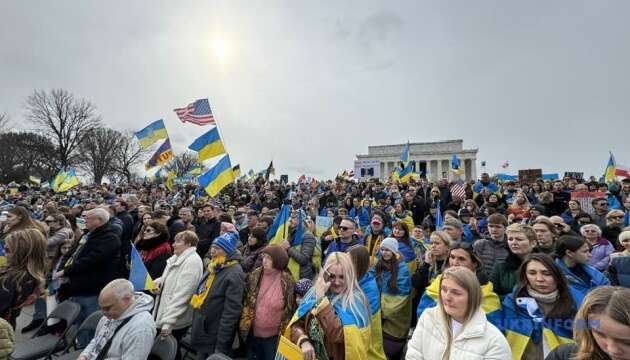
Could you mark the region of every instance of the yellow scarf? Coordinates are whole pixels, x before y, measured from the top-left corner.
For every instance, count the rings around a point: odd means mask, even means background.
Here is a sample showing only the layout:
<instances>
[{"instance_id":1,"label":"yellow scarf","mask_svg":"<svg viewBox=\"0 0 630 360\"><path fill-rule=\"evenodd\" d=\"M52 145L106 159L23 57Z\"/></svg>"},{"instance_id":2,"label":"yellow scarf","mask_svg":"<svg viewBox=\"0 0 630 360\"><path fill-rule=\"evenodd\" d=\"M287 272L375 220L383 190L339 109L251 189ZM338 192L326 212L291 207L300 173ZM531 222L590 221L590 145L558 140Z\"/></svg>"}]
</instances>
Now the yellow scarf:
<instances>
[{"instance_id":1,"label":"yellow scarf","mask_svg":"<svg viewBox=\"0 0 630 360\"><path fill-rule=\"evenodd\" d=\"M199 289L197 294L193 295L190 302L191 306L195 309L200 309L207 297L210 289L214 280L216 274L223 269L238 263L238 260L234 260L226 261L226 257L217 257L219 258L212 259L208 265L207 269L208 271L208 275L204 286Z\"/></svg>"}]
</instances>

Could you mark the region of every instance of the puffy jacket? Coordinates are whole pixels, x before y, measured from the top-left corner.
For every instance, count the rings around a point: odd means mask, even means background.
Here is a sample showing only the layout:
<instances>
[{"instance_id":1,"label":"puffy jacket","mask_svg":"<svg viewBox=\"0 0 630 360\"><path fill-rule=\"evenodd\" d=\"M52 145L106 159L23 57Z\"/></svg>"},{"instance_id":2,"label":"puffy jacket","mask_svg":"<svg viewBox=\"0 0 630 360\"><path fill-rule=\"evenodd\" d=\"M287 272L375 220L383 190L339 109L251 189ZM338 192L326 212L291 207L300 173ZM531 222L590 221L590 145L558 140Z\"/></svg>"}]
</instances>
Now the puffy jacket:
<instances>
[{"instance_id":1,"label":"puffy jacket","mask_svg":"<svg viewBox=\"0 0 630 360\"><path fill-rule=\"evenodd\" d=\"M482 260L484 271L487 274L491 274L495 263L506 260L508 253L507 242L504 238L502 241L496 241L490 238L478 239L473 244L473 249L476 255Z\"/></svg>"},{"instance_id":2,"label":"puffy jacket","mask_svg":"<svg viewBox=\"0 0 630 360\"><path fill-rule=\"evenodd\" d=\"M484 311L479 308L471 319L453 339L449 359L457 360L464 359L468 360L481 359L487 360L492 359L501 360L510 359L512 355L509 345L502 333L493 325L487 321ZM435 307L426 310L419 319L412 337L409 342L406 356L406 360L437 359L442 359L447 345L447 339L444 321L440 313L440 307Z\"/></svg>"},{"instance_id":3,"label":"puffy jacket","mask_svg":"<svg viewBox=\"0 0 630 360\"><path fill-rule=\"evenodd\" d=\"M604 238L600 238L593 246L591 251L592 257L589 264L601 272L604 272L608 266L610 262L610 254L614 252L614 248L610 242Z\"/></svg>"},{"instance_id":4,"label":"puffy jacket","mask_svg":"<svg viewBox=\"0 0 630 360\"><path fill-rule=\"evenodd\" d=\"M202 260L196 251L196 247L190 247L182 252L179 256L175 255L171 256L168 260L162 276L153 281L162 288L156 298L156 305L153 310L153 314L156 320L156 326L160 329L180 329L189 326L192 322L192 316L193 312L189 302L196 289L203 274L203 264Z\"/></svg>"},{"instance_id":5,"label":"puffy jacket","mask_svg":"<svg viewBox=\"0 0 630 360\"><path fill-rule=\"evenodd\" d=\"M590 290L598 286L609 285L610 283L608 279L603 274L593 267L588 265L581 265L584 271L589 275L590 279L589 283L585 283L582 279L571 271L561 259L557 258L555 261L556 264L561 270L565 276L568 282L577 307L581 306L582 302L584 298Z\"/></svg>"},{"instance_id":6,"label":"puffy jacket","mask_svg":"<svg viewBox=\"0 0 630 360\"><path fill-rule=\"evenodd\" d=\"M610 279L611 285L618 286L622 286L630 289L630 256L618 256L613 258L610 265L608 269L608 278Z\"/></svg>"},{"instance_id":7,"label":"puffy jacket","mask_svg":"<svg viewBox=\"0 0 630 360\"><path fill-rule=\"evenodd\" d=\"M15 344L15 335L12 326L4 319L0 318L0 360L4 360L9 359L9 356L13 351Z\"/></svg>"},{"instance_id":8,"label":"puffy jacket","mask_svg":"<svg viewBox=\"0 0 630 360\"><path fill-rule=\"evenodd\" d=\"M495 293L501 297L503 297L511 293L517 281L517 272L522 262L522 260L516 256L510 253L504 261L498 262L496 263L490 276L490 280L493 284Z\"/></svg>"}]
</instances>

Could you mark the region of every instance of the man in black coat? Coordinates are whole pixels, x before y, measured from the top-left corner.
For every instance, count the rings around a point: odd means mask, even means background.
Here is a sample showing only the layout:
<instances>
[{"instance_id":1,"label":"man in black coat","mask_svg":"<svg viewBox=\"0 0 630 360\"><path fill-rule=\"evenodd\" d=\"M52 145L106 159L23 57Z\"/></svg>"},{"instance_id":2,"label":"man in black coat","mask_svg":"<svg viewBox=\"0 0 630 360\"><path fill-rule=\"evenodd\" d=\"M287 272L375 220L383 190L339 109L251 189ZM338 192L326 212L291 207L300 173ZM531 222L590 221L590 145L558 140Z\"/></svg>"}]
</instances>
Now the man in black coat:
<instances>
[{"instance_id":1,"label":"man in black coat","mask_svg":"<svg viewBox=\"0 0 630 360\"><path fill-rule=\"evenodd\" d=\"M90 232L82 237L76 250L63 269L54 275L58 278L65 278L69 281L65 285L71 301L78 303L81 307L81 311L76 321L78 325L89 315L99 309L98 296L100 292L106 284L119 277L121 265L121 242L115 226L109 223L110 214L106 209L98 208L86 212L85 218L86 227ZM87 338L83 339L78 340L84 345L92 339Z\"/></svg>"},{"instance_id":2,"label":"man in black coat","mask_svg":"<svg viewBox=\"0 0 630 360\"><path fill-rule=\"evenodd\" d=\"M206 204L202 209L202 217L198 219L194 223L196 232L199 238L199 242L197 246L197 253L203 258L207 254L214 239L220 235L220 222L216 217L216 208L211 204Z\"/></svg>"}]
</instances>

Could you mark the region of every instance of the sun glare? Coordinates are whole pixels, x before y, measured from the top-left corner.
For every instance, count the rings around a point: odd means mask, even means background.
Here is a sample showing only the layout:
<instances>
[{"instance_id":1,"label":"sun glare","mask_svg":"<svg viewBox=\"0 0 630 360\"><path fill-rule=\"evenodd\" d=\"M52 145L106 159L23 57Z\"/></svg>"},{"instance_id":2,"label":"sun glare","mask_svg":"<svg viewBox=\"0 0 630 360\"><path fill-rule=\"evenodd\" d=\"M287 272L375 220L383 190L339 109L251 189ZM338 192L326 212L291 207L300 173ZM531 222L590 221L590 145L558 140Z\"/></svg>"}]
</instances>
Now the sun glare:
<instances>
[{"instance_id":1,"label":"sun glare","mask_svg":"<svg viewBox=\"0 0 630 360\"><path fill-rule=\"evenodd\" d=\"M217 39L213 42L212 47L213 52L216 57L220 62L224 62L228 53L228 48L226 43L223 39L219 38L220 39Z\"/></svg>"}]
</instances>

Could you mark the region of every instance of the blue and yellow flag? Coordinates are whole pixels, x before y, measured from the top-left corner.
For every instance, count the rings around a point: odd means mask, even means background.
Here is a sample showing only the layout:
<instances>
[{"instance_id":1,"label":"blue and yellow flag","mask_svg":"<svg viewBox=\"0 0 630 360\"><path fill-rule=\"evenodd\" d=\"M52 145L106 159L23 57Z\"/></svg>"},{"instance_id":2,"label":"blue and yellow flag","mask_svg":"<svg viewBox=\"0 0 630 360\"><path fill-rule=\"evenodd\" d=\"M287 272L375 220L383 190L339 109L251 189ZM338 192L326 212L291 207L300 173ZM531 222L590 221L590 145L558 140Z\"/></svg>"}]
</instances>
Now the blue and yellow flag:
<instances>
[{"instance_id":1,"label":"blue and yellow flag","mask_svg":"<svg viewBox=\"0 0 630 360\"><path fill-rule=\"evenodd\" d=\"M177 178L177 174L175 170L169 170L167 174L167 178L165 182L165 186L167 187L169 191L173 192L175 189L175 179Z\"/></svg>"},{"instance_id":2,"label":"blue and yellow flag","mask_svg":"<svg viewBox=\"0 0 630 360\"><path fill-rule=\"evenodd\" d=\"M289 231L289 226L291 211L290 206L286 204L283 204L280 211L276 217L272 225L269 229L267 233L267 238L270 244L277 244L281 242L288 237Z\"/></svg>"},{"instance_id":3,"label":"blue and yellow flag","mask_svg":"<svg viewBox=\"0 0 630 360\"><path fill-rule=\"evenodd\" d=\"M188 148L194 151L198 152L198 161L201 162L219 155L226 153L223 143L219 135L217 127L215 127L210 130L195 140Z\"/></svg>"},{"instance_id":4,"label":"blue and yellow flag","mask_svg":"<svg viewBox=\"0 0 630 360\"><path fill-rule=\"evenodd\" d=\"M168 136L163 120L161 119L150 124L146 127L139 131L134 133L138 141L141 148L145 149L149 147L156 142L161 139L167 139Z\"/></svg>"},{"instance_id":5,"label":"blue and yellow flag","mask_svg":"<svg viewBox=\"0 0 630 360\"><path fill-rule=\"evenodd\" d=\"M377 283L373 275L368 272L358 282L359 286L366 296L370 306L371 320L371 340L368 352L368 359L385 360L386 358L384 353L382 333L381 296Z\"/></svg>"},{"instance_id":6,"label":"blue and yellow flag","mask_svg":"<svg viewBox=\"0 0 630 360\"><path fill-rule=\"evenodd\" d=\"M357 306L354 310L342 307L342 301L336 301L334 305L330 305L329 299L325 297L318 303L315 297L315 292L313 288L305 296L285 330L285 337L289 338L289 333L292 325L298 320L304 317L314 309L322 309L328 306L332 306L343 327L345 359L360 360L369 360L368 351L370 343L371 329L370 324L369 309L364 304L362 296L356 291L354 301Z\"/></svg>"},{"instance_id":7,"label":"blue and yellow flag","mask_svg":"<svg viewBox=\"0 0 630 360\"><path fill-rule=\"evenodd\" d=\"M605 170L604 179L605 183L611 183L615 181L616 177L615 172L616 164L615 159L611 151L610 154L609 160L607 166Z\"/></svg>"},{"instance_id":8,"label":"blue and yellow flag","mask_svg":"<svg viewBox=\"0 0 630 360\"><path fill-rule=\"evenodd\" d=\"M499 328L500 328L503 316L500 298L494 291L492 282L488 281L487 283L481 286L482 294L482 298L481 307L485 312L487 320ZM440 288L441 274L437 276L425 290L416 309L418 318L419 318L426 309L436 306Z\"/></svg>"},{"instance_id":9,"label":"blue and yellow flag","mask_svg":"<svg viewBox=\"0 0 630 360\"><path fill-rule=\"evenodd\" d=\"M6 255L3 242L1 240L0 243L0 267L5 266L6 264Z\"/></svg>"},{"instance_id":10,"label":"blue and yellow flag","mask_svg":"<svg viewBox=\"0 0 630 360\"><path fill-rule=\"evenodd\" d=\"M515 304L513 294L509 294L503 300L503 304L504 318L500 329L504 330L504 333L512 352L512 359L516 360L522 358L529 342L531 341L536 344L542 343L543 355L546 358L549 353L557 347L564 344L573 343L572 334L572 324L571 319L546 319L534 299L529 297L521 297L517 298L518 305Z\"/></svg>"},{"instance_id":11,"label":"blue and yellow flag","mask_svg":"<svg viewBox=\"0 0 630 360\"><path fill-rule=\"evenodd\" d=\"M234 176L232 171L232 167L230 163L229 156L225 155L218 163L198 178L198 182L205 190L208 195L214 197L226 186L234 182Z\"/></svg>"},{"instance_id":12,"label":"blue and yellow flag","mask_svg":"<svg viewBox=\"0 0 630 360\"><path fill-rule=\"evenodd\" d=\"M164 142L156 151L153 155L148 161L145 165L145 169L148 170L154 167L163 165L175 157L170 143L170 139L168 137Z\"/></svg>"},{"instance_id":13,"label":"blue and yellow flag","mask_svg":"<svg viewBox=\"0 0 630 360\"><path fill-rule=\"evenodd\" d=\"M399 180L400 178L401 183L405 184L409 182L409 180L413 178L416 179L417 174L413 171L413 167L412 163L408 163L405 167L405 168L401 170L398 174Z\"/></svg>"},{"instance_id":14,"label":"blue and yellow flag","mask_svg":"<svg viewBox=\"0 0 630 360\"><path fill-rule=\"evenodd\" d=\"M410 146L409 141L408 141L403 149L403 150L400 156L400 160L403 165L404 166L405 166L409 163L410 151Z\"/></svg>"},{"instance_id":15,"label":"blue and yellow flag","mask_svg":"<svg viewBox=\"0 0 630 360\"><path fill-rule=\"evenodd\" d=\"M129 281L131 281L136 291L149 290L155 289L155 285L144 264L140 255L134 245L132 244L131 252Z\"/></svg>"},{"instance_id":16,"label":"blue and yellow flag","mask_svg":"<svg viewBox=\"0 0 630 360\"><path fill-rule=\"evenodd\" d=\"M70 168L69 170L60 170L58 174L55 177L51 186L52 190L55 192L65 192L71 189L71 188L80 184L79 180L74 169Z\"/></svg>"},{"instance_id":17,"label":"blue and yellow flag","mask_svg":"<svg viewBox=\"0 0 630 360\"><path fill-rule=\"evenodd\" d=\"M412 315L411 278L409 270L405 262L402 258L398 263L397 286L397 291L394 292L389 286L391 278L391 271L385 271L381 273L377 280L381 294L381 303L382 325L383 331L388 334L397 338L405 338L407 337ZM373 266L369 273L375 276L375 269Z\"/></svg>"},{"instance_id":18,"label":"blue and yellow flag","mask_svg":"<svg viewBox=\"0 0 630 360\"><path fill-rule=\"evenodd\" d=\"M441 208L441 200L438 200L437 203L435 219L435 224L436 230L441 231L442 231L443 227L443 218Z\"/></svg>"}]
</instances>

